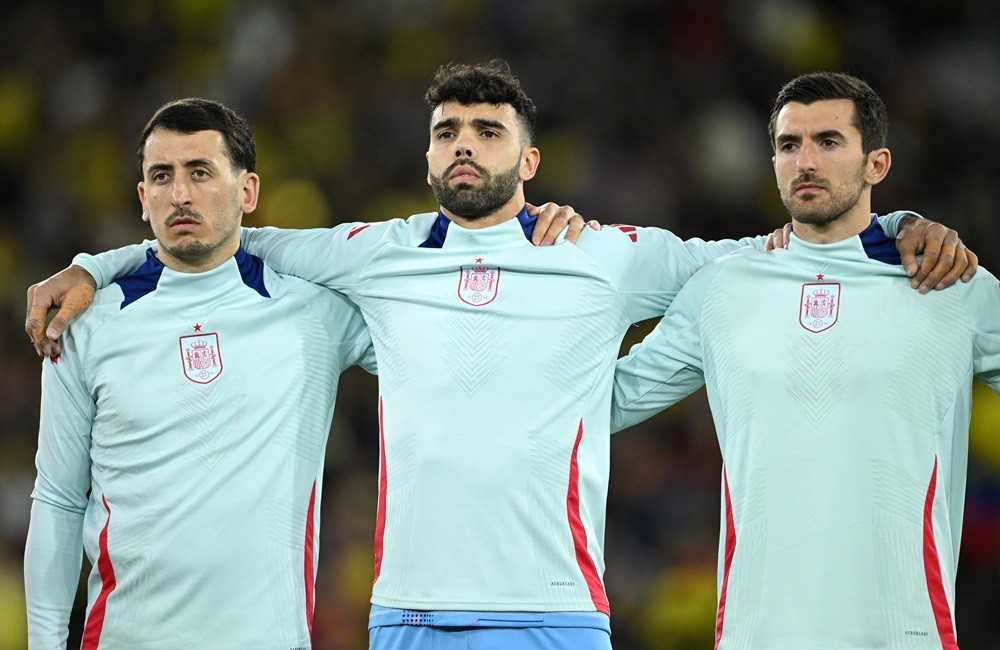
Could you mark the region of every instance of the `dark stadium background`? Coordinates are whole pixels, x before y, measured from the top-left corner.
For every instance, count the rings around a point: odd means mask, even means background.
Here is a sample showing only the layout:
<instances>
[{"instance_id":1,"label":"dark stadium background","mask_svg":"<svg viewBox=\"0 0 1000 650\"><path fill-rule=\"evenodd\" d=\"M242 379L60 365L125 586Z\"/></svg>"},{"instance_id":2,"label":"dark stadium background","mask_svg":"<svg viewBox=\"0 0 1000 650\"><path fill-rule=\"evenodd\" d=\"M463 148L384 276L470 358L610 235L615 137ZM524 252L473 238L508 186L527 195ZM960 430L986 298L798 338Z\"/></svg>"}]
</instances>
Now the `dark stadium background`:
<instances>
[{"instance_id":1,"label":"dark stadium background","mask_svg":"<svg viewBox=\"0 0 1000 650\"><path fill-rule=\"evenodd\" d=\"M506 57L539 107L543 165L526 190L530 201L569 203L589 219L666 227L684 237L716 238L768 232L785 221L773 180L765 125L773 95L793 75L819 69L844 70L866 78L890 104L892 171L874 193L875 210L909 208L956 228L989 269L1000 270L998 159L1000 145L1000 8L991 0L922 0L891 2L781 0L660 2L632 0L351 0L282 2L207 0L57 2L8 0L0 12L0 402L0 648L23 648L25 631L21 565L34 469L40 366L23 333L25 288L65 266L76 251L98 252L147 237L136 197L135 137L154 109L167 100L192 95L219 99L246 115L257 135L263 200L248 225L323 226L350 220L378 220L436 208L425 180L427 111L421 98L429 75L440 63ZM614 438L606 550L615 647L620 650L711 648L713 629L720 459L703 392L659 417ZM315 632L317 648L365 648L376 491L375 380L352 368L342 379L326 469ZM978 384L957 610L959 637L964 650L1000 648L1000 400ZM631 331L626 347L650 329L648 322ZM929 349L926 364L939 362Z\"/></svg>"}]
</instances>

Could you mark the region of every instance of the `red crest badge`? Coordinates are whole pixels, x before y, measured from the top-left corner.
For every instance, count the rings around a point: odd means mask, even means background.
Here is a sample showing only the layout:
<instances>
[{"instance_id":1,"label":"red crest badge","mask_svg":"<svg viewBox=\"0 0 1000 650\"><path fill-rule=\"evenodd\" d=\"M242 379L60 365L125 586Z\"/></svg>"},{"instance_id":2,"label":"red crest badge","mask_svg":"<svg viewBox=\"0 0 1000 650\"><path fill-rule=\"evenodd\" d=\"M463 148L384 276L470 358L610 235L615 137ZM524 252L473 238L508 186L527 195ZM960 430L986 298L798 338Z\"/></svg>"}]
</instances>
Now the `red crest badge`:
<instances>
[{"instance_id":1,"label":"red crest badge","mask_svg":"<svg viewBox=\"0 0 1000 650\"><path fill-rule=\"evenodd\" d=\"M821 332L830 328L837 322L839 315L841 283L816 282L803 284L800 303L800 324L806 329L815 333Z\"/></svg>"},{"instance_id":2,"label":"red crest badge","mask_svg":"<svg viewBox=\"0 0 1000 650\"><path fill-rule=\"evenodd\" d=\"M206 333L184 336L180 337L180 350L183 370L186 377L193 382L201 384L209 383L218 377L223 369L218 333Z\"/></svg>"},{"instance_id":3,"label":"red crest badge","mask_svg":"<svg viewBox=\"0 0 1000 650\"><path fill-rule=\"evenodd\" d=\"M488 304L496 298L500 276L500 271L498 267L481 264L483 258L478 258L476 265L460 266L460 276L458 288L458 296L465 303L476 307Z\"/></svg>"}]
</instances>

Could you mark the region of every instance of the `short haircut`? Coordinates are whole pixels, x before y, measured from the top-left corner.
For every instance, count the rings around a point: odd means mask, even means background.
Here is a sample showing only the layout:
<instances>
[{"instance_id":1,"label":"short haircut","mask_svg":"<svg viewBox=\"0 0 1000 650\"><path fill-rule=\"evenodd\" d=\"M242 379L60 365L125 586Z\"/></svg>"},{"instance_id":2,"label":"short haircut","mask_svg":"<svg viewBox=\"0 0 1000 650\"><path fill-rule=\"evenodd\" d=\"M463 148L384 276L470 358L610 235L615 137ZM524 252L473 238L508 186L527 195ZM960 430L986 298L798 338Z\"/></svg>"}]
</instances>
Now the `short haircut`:
<instances>
[{"instance_id":1,"label":"short haircut","mask_svg":"<svg viewBox=\"0 0 1000 650\"><path fill-rule=\"evenodd\" d=\"M831 72L817 72L802 75L790 81L781 88L773 104L768 130L772 147L775 148L776 122L780 110L791 101L808 105L816 101L844 99L851 100L854 106L854 114L852 123L862 135L862 152L867 154L876 149L886 146L888 131L888 110L882 98L863 80L845 73Z\"/></svg>"},{"instance_id":2,"label":"short haircut","mask_svg":"<svg viewBox=\"0 0 1000 650\"><path fill-rule=\"evenodd\" d=\"M483 103L498 105L503 104L510 104L514 109L526 134L528 145L534 145L536 132L537 108L521 87L520 81L514 76L505 60L497 58L478 64L463 64L451 63L439 66L424 97L432 111L445 102L454 100L464 105Z\"/></svg>"},{"instance_id":3,"label":"short haircut","mask_svg":"<svg viewBox=\"0 0 1000 650\"><path fill-rule=\"evenodd\" d=\"M144 173L144 149L148 138L153 131L160 128L177 133L187 134L208 130L217 131L222 135L224 149L232 164L233 171L238 172L244 170L254 173L256 167L255 140L247 122L241 115L217 101L199 98L187 98L169 102L160 107L145 126L140 137L137 150L137 159L141 173Z\"/></svg>"}]
</instances>

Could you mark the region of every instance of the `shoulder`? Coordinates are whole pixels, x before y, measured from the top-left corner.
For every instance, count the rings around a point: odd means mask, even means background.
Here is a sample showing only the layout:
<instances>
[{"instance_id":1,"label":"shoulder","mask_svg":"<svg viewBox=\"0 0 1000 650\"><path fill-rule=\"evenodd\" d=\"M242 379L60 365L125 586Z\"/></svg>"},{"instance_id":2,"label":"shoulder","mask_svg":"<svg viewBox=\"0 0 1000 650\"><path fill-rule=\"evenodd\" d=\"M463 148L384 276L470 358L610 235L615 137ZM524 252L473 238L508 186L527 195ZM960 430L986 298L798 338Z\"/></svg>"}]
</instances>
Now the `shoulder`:
<instances>
[{"instance_id":1,"label":"shoulder","mask_svg":"<svg viewBox=\"0 0 1000 650\"><path fill-rule=\"evenodd\" d=\"M970 296L978 300L986 300L1000 305L1000 281L992 272L985 268L980 266L977 270L975 275L966 283L959 282L952 288L956 288ZM951 288L942 290L948 292Z\"/></svg>"},{"instance_id":2,"label":"shoulder","mask_svg":"<svg viewBox=\"0 0 1000 650\"><path fill-rule=\"evenodd\" d=\"M755 286L764 278L773 275L777 270L782 251L765 252L751 247L745 247L727 253L704 264L694 273L681 290L682 294L707 293L711 288L724 286L728 289L737 290L748 282Z\"/></svg>"},{"instance_id":3,"label":"shoulder","mask_svg":"<svg viewBox=\"0 0 1000 650\"><path fill-rule=\"evenodd\" d=\"M733 274L745 275L759 267L769 268L780 262L783 255L787 252L783 250L775 251L763 251L750 247L743 247L727 253L707 262L692 275L692 280L699 277L702 283L711 278Z\"/></svg>"},{"instance_id":4,"label":"shoulder","mask_svg":"<svg viewBox=\"0 0 1000 650\"><path fill-rule=\"evenodd\" d=\"M426 239L437 218L437 213L419 213L405 219L399 218L393 218L382 221L344 223L330 229L331 236L359 246L376 246L382 243L393 242L411 245L417 245Z\"/></svg>"},{"instance_id":5,"label":"shoulder","mask_svg":"<svg viewBox=\"0 0 1000 650\"><path fill-rule=\"evenodd\" d=\"M635 245L642 245L652 241L656 241L668 238L679 240L673 233L665 229L624 224L602 225L601 230L595 231L585 228L578 241L578 245L586 249L615 248L627 247Z\"/></svg>"},{"instance_id":6,"label":"shoulder","mask_svg":"<svg viewBox=\"0 0 1000 650\"><path fill-rule=\"evenodd\" d=\"M654 264L662 261L683 248L683 241L671 232L660 228L615 224L602 226L599 231L583 230L575 247L610 271L628 269L639 259Z\"/></svg>"},{"instance_id":7,"label":"shoulder","mask_svg":"<svg viewBox=\"0 0 1000 650\"><path fill-rule=\"evenodd\" d=\"M79 342L88 339L105 324L116 319L122 314L125 297L121 288L118 284L114 283L96 291L91 305L69 323L64 335L69 339Z\"/></svg>"},{"instance_id":8,"label":"shoulder","mask_svg":"<svg viewBox=\"0 0 1000 650\"><path fill-rule=\"evenodd\" d=\"M288 303L289 317L313 316L329 331L332 338L339 340L354 338L366 325L358 307L350 300L338 291L292 276L283 275L265 266L265 281L272 299Z\"/></svg>"}]
</instances>

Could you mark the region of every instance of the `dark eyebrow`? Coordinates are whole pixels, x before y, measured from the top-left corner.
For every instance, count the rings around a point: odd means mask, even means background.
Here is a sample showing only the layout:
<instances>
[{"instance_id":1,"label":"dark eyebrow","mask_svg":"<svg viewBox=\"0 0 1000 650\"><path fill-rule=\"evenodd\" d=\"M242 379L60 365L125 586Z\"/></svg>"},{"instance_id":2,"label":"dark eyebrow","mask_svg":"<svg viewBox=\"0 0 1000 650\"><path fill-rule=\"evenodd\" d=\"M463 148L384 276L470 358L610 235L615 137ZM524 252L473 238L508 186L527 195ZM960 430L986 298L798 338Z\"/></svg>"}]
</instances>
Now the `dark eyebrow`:
<instances>
[{"instance_id":1,"label":"dark eyebrow","mask_svg":"<svg viewBox=\"0 0 1000 650\"><path fill-rule=\"evenodd\" d=\"M432 126L432 130L435 131L445 128L449 128L454 126L460 122L457 118L447 118L439 121Z\"/></svg>"},{"instance_id":2,"label":"dark eyebrow","mask_svg":"<svg viewBox=\"0 0 1000 650\"><path fill-rule=\"evenodd\" d=\"M816 134L816 139L821 140L832 139L845 140L846 136L841 132L832 128L831 130L823 131Z\"/></svg>"},{"instance_id":3,"label":"dark eyebrow","mask_svg":"<svg viewBox=\"0 0 1000 650\"><path fill-rule=\"evenodd\" d=\"M502 123L494 120L483 119L473 119L472 124L479 127L483 127L497 130L501 130L505 131L507 130L506 126Z\"/></svg>"},{"instance_id":4,"label":"dark eyebrow","mask_svg":"<svg viewBox=\"0 0 1000 650\"><path fill-rule=\"evenodd\" d=\"M199 158L186 161L184 165L186 168L201 167L214 167L214 164L210 159ZM173 165L162 163L152 163L146 171L151 174L161 171L168 171L172 169Z\"/></svg>"},{"instance_id":5,"label":"dark eyebrow","mask_svg":"<svg viewBox=\"0 0 1000 650\"><path fill-rule=\"evenodd\" d=\"M474 126L482 128L487 128L505 131L508 130L504 124L498 121L481 118L476 118L470 121ZM452 117L439 121L432 126L432 131L436 131L447 128L452 128L460 123L460 119Z\"/></svg>"},{"instance_id":6,"label":"dark eyebrow","mask_svg":"<svg viewBox=\"0 0 1000 650\"><path fill-rule=\"evenodd\" d=\"M838 130L834 129L831 129L819 132L813 135L812 138L820 141L829 139L846 140L846 136ZM776 136L776 143L780 144L789 143L796 143L801 142L802 138L797 135L791 135L785 134Z\"/></svg>"}]
</instances>

